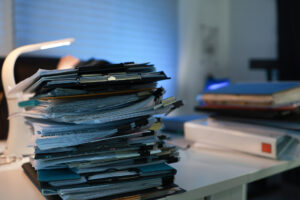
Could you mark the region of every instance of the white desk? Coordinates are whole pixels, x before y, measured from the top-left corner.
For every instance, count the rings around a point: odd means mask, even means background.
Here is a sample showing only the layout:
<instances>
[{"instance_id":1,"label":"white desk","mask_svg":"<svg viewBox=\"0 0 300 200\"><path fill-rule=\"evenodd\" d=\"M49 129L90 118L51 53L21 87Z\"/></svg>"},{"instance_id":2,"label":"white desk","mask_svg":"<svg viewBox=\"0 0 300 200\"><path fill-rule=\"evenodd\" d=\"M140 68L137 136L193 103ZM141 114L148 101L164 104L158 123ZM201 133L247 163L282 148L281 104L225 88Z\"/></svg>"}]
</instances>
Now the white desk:
<instances>
[{"instance_id":1,"label":"white desk","mask_svg":"<svg viewBox=\"0 0 300 200\"><path fill-rule=\"evenodd\" d=\"M261 158L240 153L219 151L215 150L201 149L201 151L193 149L184 150L180 150L181 161L175 164L172 164L178 171L175 182L180 186L188 191L187 192L165 198L163 199L172 200L182 199L189 200L198 200L205 199L205 197L213 196L214 200L224 199L225 200L232 200L236 199L241 200L246 198L246 184L253 181L257 180L300 166L300 161L279 161ZM27 178L20 166L22 163L17 163L13 165L0 167L0 199L9 199L17 200L22 199L39 200L44 198Z\"/></svg>"},{"instance_id":2,"label":"white desk","mask_svg":"<svg viewBox=\"0 0 300 200\"><path fill-rule=\"evenodd\" d=\"M185 199L192 200L198 200L205 199L205 197L213 197L212 200L241 200L246 199L247 189L247 183L249 183L264 178L292 169L300 166L300 160L294 161L281 161L268 159L231 151L225 151L202 148L198 148L194 149L190 149L185 151L180 151L181 161L178 163L171 165L178 170L175 183L188 191L185 193L165 198L169 200Z\"/></svg>"},{"instance_id":3,"label":"white desk","mask_svg":"<svg viewBox=\"0 0 300 200\"><path fill-rule=\"evenodd\" d=\"M4 165L0 166L0 199L3 200L19 200L23 199L28 200L41 200L45 199L41 194L26 176L21 167L22 163L28 161L28 159L24 159L24 160L13 163L14 164ZM0 152L4 152L3 151L5 144L3 141L0 141Z\"/></svg>"}]
</instances>

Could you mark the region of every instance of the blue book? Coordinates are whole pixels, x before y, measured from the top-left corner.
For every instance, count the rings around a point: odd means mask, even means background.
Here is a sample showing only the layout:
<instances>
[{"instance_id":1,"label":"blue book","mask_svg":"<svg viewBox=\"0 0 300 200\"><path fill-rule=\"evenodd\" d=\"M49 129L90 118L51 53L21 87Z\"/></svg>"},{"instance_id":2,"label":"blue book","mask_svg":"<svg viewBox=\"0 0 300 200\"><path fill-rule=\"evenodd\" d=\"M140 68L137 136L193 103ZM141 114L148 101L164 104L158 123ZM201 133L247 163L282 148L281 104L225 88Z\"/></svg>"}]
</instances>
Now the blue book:
<instances>
[{"instance_id":1,"label":"blue book","mask_svg":"<svg viewBox=\"0 0 300 200\"><path fill-rule=\"evenodd\" d=\"M257 82L255 83L232 83L224 87L213 90L206 90L205 89L204 94L226 94L245 95L272 95L275 93L277 93L293 89L300 88L300 82Z\"/></svg>"},{"instance_id":2,"label":"blue book","mask_svg":"<svg viewBox=\"0 0 300 200\"><path fill-rule=\"evenodd\" d=\"M300 102L300 82L261 82L259 83L233 83L221 88L213 90L206 90L203 92L202 99L205 103L213 104L230 105L245 105L264 106L283 105L292 103L296 102Z\"/></svg>"},{"instance_id":3,"label":"blue book","mask_svg":"<svg viewBox=\"0 0 300 200\"><path fill-rule=\"evenodd\" d=\"M190 115L184 115L169 117L162 117L162 121L164 126L163 129L163 131L168 132L180 134L183 134L184 130L184 123L190 121L198 119L204 119L208 118L208 115L202 114L192 114Z\"/></svg>"}]
</instances>

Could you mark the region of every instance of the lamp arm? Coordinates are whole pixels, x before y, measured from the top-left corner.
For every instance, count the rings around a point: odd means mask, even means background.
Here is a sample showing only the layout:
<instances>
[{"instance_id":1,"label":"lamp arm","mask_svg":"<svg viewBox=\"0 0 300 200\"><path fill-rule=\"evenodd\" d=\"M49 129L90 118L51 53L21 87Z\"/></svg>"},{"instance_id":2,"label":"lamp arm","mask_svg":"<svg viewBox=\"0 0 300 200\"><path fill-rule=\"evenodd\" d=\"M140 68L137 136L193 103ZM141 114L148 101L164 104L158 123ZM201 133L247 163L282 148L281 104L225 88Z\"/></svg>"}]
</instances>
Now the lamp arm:
<instances>
[{"instance_id":1,"label":"lamp arm","mask_svg":"<svg viewBox=\"0 0 300 200\"><path fill-rule=\"evenodd\" d=\"M2 80L3 84L4 92L7 98L9 98L8 91L16 85L14 74L14 71L15 63L18 57L22 54L35 51L62 46L66 45L70 45L75 40L72 38L67 38L67 39L45 42L41 43L28 45L17 48L10 53L9 54L6 58L3 64L2 71Z\"/></svg>"},{"instance_id":2,"label":"lamp arm","mask_svg":"<svg viewBox=\"0 0 300 200\"><path fill-rule=\"evenodd\" d=\"M2 79L4 91L7 100L8 110L9 115L22 111L18 106L18 101L20 100L21 94L9 94L9 92L16 84L14 75L14 71L15 63L17 59L21 54L25 53L57 47L62 46L69 45L75 40L72 38L66 38L68 39L59 40L28 45L17 48L10 53L6 58L3 64L2 69ZM30 143L31 135L28 129L25 125L23 117L14 117L9 120L9 131L6 149L5 154L15 155L20 156L23 154L31 154L32 150L26 146Z\"/></svg>"}]
</instances>

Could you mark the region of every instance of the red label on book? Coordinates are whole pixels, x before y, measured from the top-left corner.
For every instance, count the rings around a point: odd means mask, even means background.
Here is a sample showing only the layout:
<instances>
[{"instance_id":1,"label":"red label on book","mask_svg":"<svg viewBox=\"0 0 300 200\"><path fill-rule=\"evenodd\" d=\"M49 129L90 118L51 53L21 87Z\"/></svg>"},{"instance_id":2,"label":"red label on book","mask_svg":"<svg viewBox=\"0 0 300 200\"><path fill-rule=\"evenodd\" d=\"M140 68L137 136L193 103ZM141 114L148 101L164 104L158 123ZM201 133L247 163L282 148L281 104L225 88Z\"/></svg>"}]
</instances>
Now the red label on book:
<instances>
[{"instance_id":1,"label":"red label on book","mask_svg":"<svg viewBox=\"0 0 300 200\"><path fill-rule=\"evenodd\" d=\"M272 147L271 144L266 143L262 143L262 152L269 153L273 152L272 151Z\"/></svg>"}]
</instances>

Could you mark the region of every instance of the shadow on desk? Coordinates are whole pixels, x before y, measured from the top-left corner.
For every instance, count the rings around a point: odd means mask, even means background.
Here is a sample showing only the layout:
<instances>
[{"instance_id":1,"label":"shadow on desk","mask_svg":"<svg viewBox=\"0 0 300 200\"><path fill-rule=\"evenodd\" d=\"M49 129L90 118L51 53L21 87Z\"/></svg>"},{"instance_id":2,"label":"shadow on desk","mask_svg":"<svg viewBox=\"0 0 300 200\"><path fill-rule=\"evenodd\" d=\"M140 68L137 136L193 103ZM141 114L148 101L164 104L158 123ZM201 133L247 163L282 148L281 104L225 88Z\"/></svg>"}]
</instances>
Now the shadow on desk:
<instances>
[{"instance_id":1,"label":"shadow on desk","mask_svg":"<svg viewBox=\"0 0 300 200\"><path fill-rule=\"evenodd\" d=\"M300 186L300 168L295 168L297 169L292 170L279 174L275 175L271 177L267 178L248 184L248 200L299 200L300 198L300 194L299 190Z\"/></svg>"}]
</instances>

